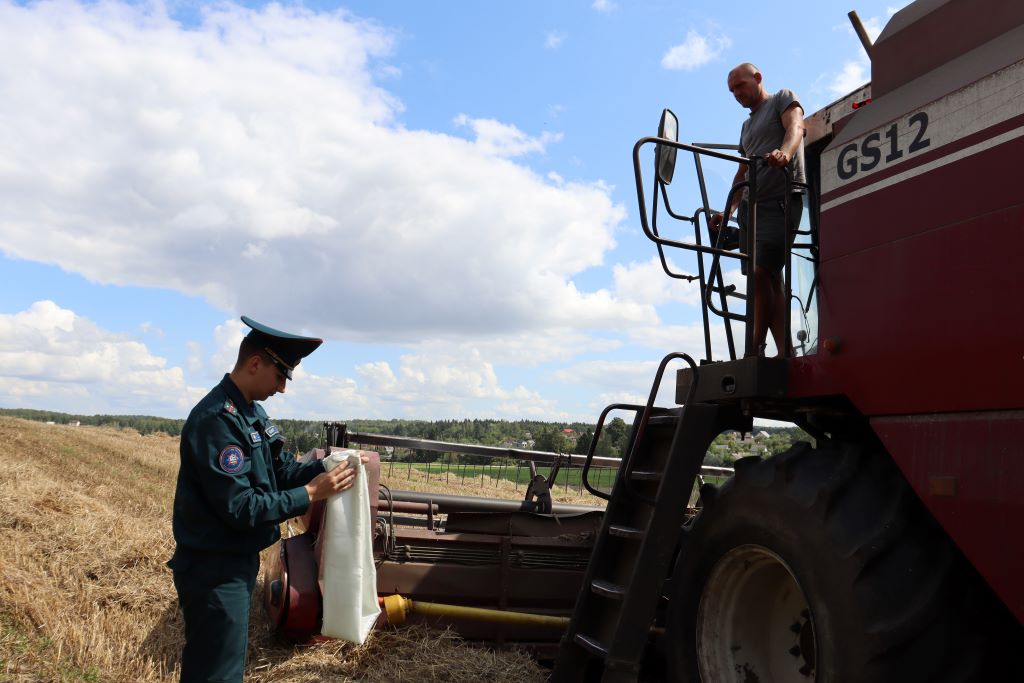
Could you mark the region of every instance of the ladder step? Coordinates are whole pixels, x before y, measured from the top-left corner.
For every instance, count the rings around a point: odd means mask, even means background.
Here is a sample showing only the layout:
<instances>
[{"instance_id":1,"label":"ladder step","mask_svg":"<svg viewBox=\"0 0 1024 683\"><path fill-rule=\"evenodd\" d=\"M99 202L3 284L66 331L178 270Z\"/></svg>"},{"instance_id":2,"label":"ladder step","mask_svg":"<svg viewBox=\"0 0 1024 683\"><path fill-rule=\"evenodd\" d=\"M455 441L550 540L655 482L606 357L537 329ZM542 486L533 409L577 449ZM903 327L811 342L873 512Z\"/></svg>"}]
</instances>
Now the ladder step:
<instances>
[{"instance_id":1,"label":"ladder step","mask_svg":"<svg viewBox=\"0 0 1024 683\"><path fill-rule=\"evenodd\" d=\"M612 536L635 540L643 539L644 531L640 529L621 525L609 525L608 532Z\"/></svg>"},{"instance_id":2,"label":"ladder step","mask_svg":"<svg viewBox=\"0 0 1024 683\"><path fill-rule=\"evenodd\" d=\"M615 599L621 600L625 594L625 588L617 584L607 581L599 580L595 580L591 582L592 591L596 594Z\"/></svg>"},{"instance_id":3,"label":"ladder step","mask_svg":"<svg viewBox=\"0 0 1024 683\"><path fill-rule=\"evenodd\" d=\"M607 657L608 653L608 649L595 639L583 634L577 633L574 639L577 644L581 646L593 655L600 657Z\"/></svg>"},{"instance_id":4,"label":"ladder step","mask_svg":"<svg viewBox=\"0 0 1024 683\"><path fill-rule=\"evenodd\" d=\"M633 470L631 477L633 480L650 481L659 481L662 477L662 473L655 471L643 471Z\"/></svg>"}]
</instances>

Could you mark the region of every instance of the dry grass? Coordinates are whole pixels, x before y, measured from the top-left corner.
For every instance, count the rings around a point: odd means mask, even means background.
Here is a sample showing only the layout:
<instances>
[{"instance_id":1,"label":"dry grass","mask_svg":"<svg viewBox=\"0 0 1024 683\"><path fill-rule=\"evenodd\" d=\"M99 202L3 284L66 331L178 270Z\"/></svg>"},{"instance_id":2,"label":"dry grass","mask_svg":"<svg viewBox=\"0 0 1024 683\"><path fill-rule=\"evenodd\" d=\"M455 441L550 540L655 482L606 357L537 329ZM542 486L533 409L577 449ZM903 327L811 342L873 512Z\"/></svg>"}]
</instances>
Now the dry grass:
<instances>
[{"instance_id":1,"label":"dry grass","mask_svg":"<svg viewBox=\"0 0 1024 683\"><path fill-rule=\"evenodd\" d=\"M159 433L143 437L134 431L52 425L0 417L0 528L0 681L175 681L183 631L170 572L164 565L173 550L170 521L179 440ZM310 647L295 647L271 635L259 601L253 607L247 680L252 682L363 681L542 681L545 672L521 652L484 652L448 633L416 628L375 632L362 648L331 641ZM506 492L492 483L484 494L521 498L523 490ZM476 487L444 487L450 492L481 496L478 481ZM396 477L394 488L413 488Z\"/></svg>"}]
</instances>

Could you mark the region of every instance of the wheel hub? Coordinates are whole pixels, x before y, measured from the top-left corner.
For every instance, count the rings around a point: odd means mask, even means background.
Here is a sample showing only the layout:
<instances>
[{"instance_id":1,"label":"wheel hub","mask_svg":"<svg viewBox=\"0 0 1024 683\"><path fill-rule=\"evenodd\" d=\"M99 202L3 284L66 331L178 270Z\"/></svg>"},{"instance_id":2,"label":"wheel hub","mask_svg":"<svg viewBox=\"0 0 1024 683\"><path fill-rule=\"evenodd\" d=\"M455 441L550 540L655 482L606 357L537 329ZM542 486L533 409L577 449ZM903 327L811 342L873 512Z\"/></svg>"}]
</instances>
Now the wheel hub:
<instances>
[{"instance_id":1,"label":"wheel hub","mask_svg":"<svg viewBox=\"0 0 1024 683\"><path fill-rule=\"evenodd\" d=\"M802 589L790 568L777 554L765 547L757 545L743 545L730 550L714 566L703 588L697 617L696 646L699 670L704 681L741 681L745 683L805 683L815 680L816 646L813 618Z\"/></svg>"}]
</instances>

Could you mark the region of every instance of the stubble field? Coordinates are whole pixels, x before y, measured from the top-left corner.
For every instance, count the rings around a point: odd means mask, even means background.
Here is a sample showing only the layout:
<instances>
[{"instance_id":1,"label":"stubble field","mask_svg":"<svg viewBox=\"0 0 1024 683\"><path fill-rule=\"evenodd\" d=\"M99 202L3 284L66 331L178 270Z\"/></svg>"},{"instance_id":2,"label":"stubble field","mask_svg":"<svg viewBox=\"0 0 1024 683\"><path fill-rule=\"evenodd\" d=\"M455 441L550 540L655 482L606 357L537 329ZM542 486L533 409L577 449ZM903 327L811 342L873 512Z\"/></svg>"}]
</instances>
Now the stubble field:
<instances>
[{"instance_id":1,"label":"stubble field","mask_svg":"<svg viewBox=\"0 0 1024 683\"><path fill-rule=\"evenodd\" d=\"M133 430L51 425L0 416L0 681L176 681L183 629L170 572L164 564L173 551L170 521L178 459L178 438L160 434L141 436ZM375 681L544 681L546 672L523 653L480 650L449 633L416 628L375 631L362 647L332 641L307 648L283 642L270 632L258 598L262 590L262 571L253 604L247 682ZM484 495L519 498L523 493L509 482L485 482ZM481 495L480 487L451 483L445 491L465 495ZM409 482L404 476L389 483L396 489L426 488L426 482ZM564 502L591 503L569 490Z\"/></svg>"}]
</instances>

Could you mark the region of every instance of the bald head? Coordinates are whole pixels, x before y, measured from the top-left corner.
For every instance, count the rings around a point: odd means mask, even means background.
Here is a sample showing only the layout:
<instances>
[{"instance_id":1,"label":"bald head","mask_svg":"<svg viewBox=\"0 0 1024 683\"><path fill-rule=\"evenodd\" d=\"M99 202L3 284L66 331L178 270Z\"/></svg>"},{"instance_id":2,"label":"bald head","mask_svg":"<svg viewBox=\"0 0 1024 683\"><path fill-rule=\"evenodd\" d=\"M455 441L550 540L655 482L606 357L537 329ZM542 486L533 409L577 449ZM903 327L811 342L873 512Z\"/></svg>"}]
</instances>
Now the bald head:
<instances>
[{"instance_id":1,"label":"bald head","mask_svg":"<svg viewBox=\"0 0 1024 683\"><path fill-rule=\"evenodd\" d=\"M749 62L744 62L733 68L729 73L730 78L733 74L742 75L746 75L752 77L756 74L761 74L760 70L753 64Z\"/></svg>"},{"instance_id":2,"label":"bald head","mask_svg":"<svg viewBox=\"0 0 1024 683\"><path fill-rule=\"evenodd\" d=\"M744 62L733 68L728 74L727 85L736 100L745 108L752 109L759 105L768 97L762 83L762 75L759 69L752 63Z\"/></svg>"}]
</instances>

